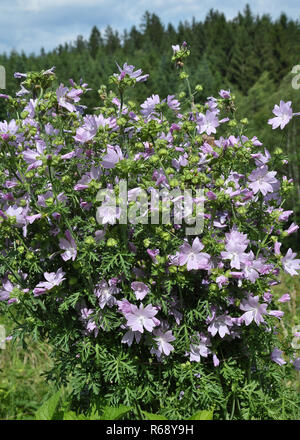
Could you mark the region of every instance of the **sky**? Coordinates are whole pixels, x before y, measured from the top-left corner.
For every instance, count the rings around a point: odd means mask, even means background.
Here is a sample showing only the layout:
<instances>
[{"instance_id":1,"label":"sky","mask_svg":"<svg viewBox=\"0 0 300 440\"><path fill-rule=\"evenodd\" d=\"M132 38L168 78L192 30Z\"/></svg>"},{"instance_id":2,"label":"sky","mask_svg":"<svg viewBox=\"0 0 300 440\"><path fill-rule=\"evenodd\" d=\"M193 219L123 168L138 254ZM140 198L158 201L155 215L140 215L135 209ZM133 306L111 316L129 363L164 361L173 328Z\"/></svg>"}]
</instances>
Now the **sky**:
<instances>
[{"instance_id":1,"label":"sky","mask_svg":"<svg viewBox=\"0 0 300 440\"><path fill-rule=\"evenodd\" d=\"M268 12L274 20L283 12L289 17L300 21L300 0L294 0L226 0L128 0L0 0L0 53L8 53L12 50L23 51L27 54L33 53L39 54L42 46L46 51L53 49L59 45L75 41L79 34L88 39L91 29L95 24L102 32L108 24L122 34L125 29L129 30L134 25L139 27L143 15L146 10L159 16L165 26L170 22L176 27L180 21L191 21L194 16L197 21L204 20L209 10L214 9L224 13L227 19L232 19L249 3L253 13L260 15Z\"/></svg>"}]
</instances>

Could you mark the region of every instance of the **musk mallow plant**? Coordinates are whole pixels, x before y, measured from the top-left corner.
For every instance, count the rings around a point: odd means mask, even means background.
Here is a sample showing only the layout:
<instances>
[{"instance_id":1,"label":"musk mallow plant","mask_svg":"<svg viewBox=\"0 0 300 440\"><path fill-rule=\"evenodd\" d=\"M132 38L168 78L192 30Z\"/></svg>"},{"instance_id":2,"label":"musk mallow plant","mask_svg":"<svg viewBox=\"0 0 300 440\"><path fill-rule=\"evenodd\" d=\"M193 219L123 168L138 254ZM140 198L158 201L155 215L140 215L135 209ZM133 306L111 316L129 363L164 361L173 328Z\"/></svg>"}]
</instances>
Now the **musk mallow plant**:
<instances>
[{"instance_id":1,"label":"musk mallow plant","mask_svg":"<svg viewBox=\"0 0 300 440\"><path fill-rule=\"evenodd\" d=\"M291 345L289 336L282 337L280 303L272 295L272 287L279 283L281 270L292 276L298 274L300 260L292 250L281 251L284 238L299 228L288 220L293 212L285 210L284 203L294 184L285 173L286 159L282 151L274 146L263 146L258 136L248 138L246 119L237 120L233 93L222 89L216 97L210 97L203 103L197 102L197 94L202 88L198 85L192 91L184 65L190 51L185 43L173 47L173 60L182 80L187 81L188 97L177 98L173 90L166 96L152 95L143 102L126 102L126 90L147 80L148 75L126 63L110 77L111 91L105 85L99 88L99 108L93 112L80 102L89 89L87 83L70 81L69 87L57 81L53 68L39 73L14 74L23 81L16 97L3 96L7 103L8 119L0 123L0 174L1 312L9 315L16 325L13 337L25 342L27 333L38 339L47 339L52 347L53 369L46 374L59 385L70 383L73 391L73 404L87 409L95 402L111 405L128 405L134 408L131 417L140 418L143 411L158 412L169 418L186 418L198 410L214 409L214 418L239 419L295 417L295 396L285 380L299 364L297 354ZM192 198L190 213L203 219L201 232L191 235L186 233L188 222L184 216L177 222L178 200L186 190ZM282 129L293 116L290 103L282 103L273 110L276 117L268 123ZM161 198L154 208L161 218L168 209L168 221L151 222L153 191ZM123 221L126 209L135 211L136 217ZM125 204L120 184L125 181L128 191ZM106 197L98 197L100 190L109 190ZM196 211L200 201L205 210Z\"/></svg>"}]
</instances>

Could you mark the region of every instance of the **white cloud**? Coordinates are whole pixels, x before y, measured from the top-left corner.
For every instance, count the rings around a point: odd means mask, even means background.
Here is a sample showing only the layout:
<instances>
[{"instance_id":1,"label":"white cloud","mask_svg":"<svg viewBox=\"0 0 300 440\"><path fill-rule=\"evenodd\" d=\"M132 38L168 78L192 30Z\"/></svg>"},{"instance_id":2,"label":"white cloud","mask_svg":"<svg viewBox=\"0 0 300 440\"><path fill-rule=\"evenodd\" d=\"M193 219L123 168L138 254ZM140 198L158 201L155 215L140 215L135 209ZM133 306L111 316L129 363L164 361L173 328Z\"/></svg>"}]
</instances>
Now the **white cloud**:
<instances>
[{"instance_id":1,"label":"white cloud","mask_svg":"<svg viewBox=\"0 0 300 440\"><path fill-rule=\"evenodd\" d=\"M203 20L211 8L224 13L227 19L231 19L244 9L246 3L251 3L251 8L254 14L270 13L273 18L277 18L283 9L291 18L299 18L299 0L288 0L284 3L280 0L227 0L151 0L151 3L147 0L14 0L0 0L1 13L0 18L0 52L9 51L14 48L19 51L24 50L27 54L33 51L38 53L41 47L50 50L65 42L74 41L79 34L88 37L92 26L96 25L99 29L103 29L108 25L121 32L125 29L129 29L134 25L139 26L143 15L146 10L157 14L165 25L170 22L177 27L179 21L190 21L194 17L198 20Z\"/></svg>"}]
</instances>

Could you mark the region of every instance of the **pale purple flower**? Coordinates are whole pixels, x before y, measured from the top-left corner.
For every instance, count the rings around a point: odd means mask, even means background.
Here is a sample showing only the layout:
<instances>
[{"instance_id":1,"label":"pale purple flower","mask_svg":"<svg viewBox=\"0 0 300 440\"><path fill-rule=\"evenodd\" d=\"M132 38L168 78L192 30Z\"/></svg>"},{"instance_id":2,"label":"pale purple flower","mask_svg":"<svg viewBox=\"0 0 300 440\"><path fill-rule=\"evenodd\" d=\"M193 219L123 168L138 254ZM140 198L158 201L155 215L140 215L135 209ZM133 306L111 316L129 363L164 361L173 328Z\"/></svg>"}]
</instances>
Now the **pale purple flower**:
<instances>
[{"instance_id":1,"label":"pale purple flower","mask_svg":"<svg viewBox=\"0 0 300 440\"><path fill-rule=\"evenodd\" d=\"M278 173L275 171L269 172L268 167L264 165L264 166L258 168L252 171L252 172L249 176L249 182L250 180L249 186L252 190L255 195L259 191L265 196L269 192L273 193L274 189L272 185L278 183L278 180L274 176Z\"/></svg>"},{"instance_id":2,"label":"pale purple flower","mask_svg":"<svg viewBox=\"0 0 300 440\"><path fill-rule=\"evenodd\" d=\"M132 331L140 331L142 334L144 331L144 327L147 331L151 332L155 326L159 325L160 321L154 317L158 312L158 310L150 304L145 307L145 309L142 303L139 307L132 305L131 307L131 311L125 315L127 322L127 326L131 328Z\"/></svg>"},{"instance_id":3,"label":"pale purple flower","mask_svg":"<svg viewBox=\"0 0 300 440\"><path fill-rule=\"evenodd\" d=\"M159 254L160 253L159 249L147 249L147 252L150 257L155 265L156 263L157 265L157 258L156 258Z\"/></svg>"},{"instance_id":4,"label":"pale purple flower","mask_svg":"<svg viewBox=\"0 0 300 440\"><path fill-rule=\"evenodd\" d=\"M80 315L81 315L79 319L84 325L86 332L86 334L90 334L94 332L94 336L97 337L99 330L94 319L90 317L94 313L94 309L89 309L86 307L82 307L80 310Z\"/></svg>"},{"instance_id":5,"label":"pale purple flower","mask_svg":"<svg viewBox=\"0 0 300 440\"><path fill-rule=\"evenodd\" d=\"M103 168L107 169L111 169L115 167L115 166L119 161L123 159L123 155L121 150L119 146L118 145L114 146L108 145L107 148L107 153L102 159L102 163Z\"/></svg>"},{"instance_id":6,"label":"pale purple flower","mask_svg":"<svg viewBox=\"0 0 300 440\"><path fill-rule=\"evenodd\" d=\"M222 98L227 99L231 98L230 90L226 91L228 90L221 89L219 92L219 94Z\"/></svg>"},{"instance_id":7,"label":"pale purple flower","mask_svg":"<svg viewBox=\"0 0 300 440\"><path fill-rule=\"evenodd\" d=\"M44 76L45 75L54 75L55 66L53 66L49 69L45 70L42 72Z\"/></svg>"},{"instance_id":8,"label":"pale purple flower","mask_svg":"<svg viewBox=\"0 0 300 440\"><path fill-rule=\"evenodd\" d=\"M295 359L293 363L294 368L298 371L300 371L300 357L299 357Z\"/></svg>"},{"instance_id":9,"label":"pale purple flower","mask_svg":"<svg viewBox=\"0 0 300 440\"><path fill-rule=\"evenodd\" d=\"M44 273L45 281L38 283L36 287L33 290L34 296L38 296L45 293L46 291L50 290L54 287L59 285L67 278L64 278L65 272L62 271L62 268L59 268L56 273L54 272L49 273L47 272Z\"/></svg>"},{"instance_id":10,"label":"pale purple flower","mask_svg":"<svg viewBox=\"0 0 300 440\"><path fill-rule=\"evenodd\" d=\"M37 141L36 144L36 151L30 150L30 149L23 151L22 155L25 161L29 165L27 168L26 172L32 170L30 169L35 169L43 165L42 157L44 156L44 152L46 148L45 142L41 141Z\"/></svg>"},{"instance_id":11,"label":"pale purple flower","mask_svg":"<svg viewBox=\"0 0 300 440\"><path fill-rule=\"evenodd\" d=\"M14 74L14 78L20 79L24 77L25 79L27 76L27 74L18 72L15 72Z\"/></svg>"},{"instance_id":12,"label":"pale purple flower","mask_svg":"<svg viewBox=\"0 0 300 440\"><path fill-rule=\"evenodd\" d=\"M74 261L77 255L77 248L76 243L71 234L69 230L68 229L65 233L65 238L60 238L59 243L59 248L65 250L65 252L61 254L62 259L65 261L72 259L72 261Z\"/></svg>"},{"instance_id":13,"label":"pale purple flower","mask_svg":"<svg viewBox=\"0 0 300 440\"><path fill-rule=\"evenodd\" d=\"M214 352L213 354L213 361L214 367L218 367L220 363L220 362L216 354Z\"/></svg>"},{"instance_id":14,"label":"pale purple flower","mask_svg":"<svg viewBox=\"0 0 300 440\"><path fill-rule=\"evenodd\" d=\"M150 292L150 290L148 286L142 282L141 282L136 281L131 283L131 287L134 291L137 299L142 300L143 300L146 295Z\"/></svg>"},{"instance_id":15,"label":"pale purple flower","mask_svg":"<svg viewBox=\"0 0 300 440\"><path fill-rule=\"evenodd\" d=\"M63 86L63 84L60 84L59 88L56 91L57 99L59 106L66 108L68 111L72 112L76 112L76 107L69 101L72 99L72 95L71 97L68 96L69 92L69 90L68 88Z\"/></svg>"},{"instance_id":16,"label":"pale purple flower","mask_svg":"<svg viewBox=\"0 0 300 440\"><path fill-rule=\"evenodd\" d=\"M199 362L201 361L201 357L203 357L207 358L210 353L211 355L211 351L209 347L211 346L210 338L205 336L203 333L197 335L197 337L190 346L190 351L189 355L190 357L190 361L194 361Z\"/></svg>"},{"instance_id":17,"label":"pale purple flower","mask_svg":"<svg viewBox=\"0 0 300 440\"><path fill-rule=\"evenodd\" d=\"M293 222L285 232L289 235L295 232L299 229L299 226Z\"/></svg>"},{"instance_id":18,"label":"pale purple flower","mask_svg":"<svg viewBox=\"0 0 300 440\"><path fill-rule=\"evenodd\" d=\"M287 210L289 211L284 211L279 215L278 219L279 221L283 221L283 222L287 221L290 215L293 214L293 210Z\"/></svg>"},{"instance_id":19,"label":"pale purple flower","mask_svg":"<svg viewBox=\"0 0 300 440\"><path fill-rule=\"evenodd\" d=\"M74 187L75 192L76 191L80 191L88 188L90 183L94 180L94 181L98 181L102 173L101 167L97 167L93 165L88 173L84 174Z\"/></svg>"},{"instance_id":20,"label":"pale purple flower","mask_svg":"<svg viewBox=\"0 0 300 440\"><path fill-rule=\"evenodd\" d=\"M244 321L247 327L254 319L254 322L258 325L264 321L263 315L267 314L266 310L268 305L264 303L262 304L259 303L259 297L258 295L254 297L253 296L249 294L247 299L243 299L240 305L240 309L246 312L240 317L244 319Z\"/></svg>"},{"instance_id":21,"label":"pale purple flower","mask_svg":"<svg viewBox=\"0 0 300 440\"><path fill-rule=\"evenodd\" d=\"M282 244L283 243L281 243L277 241L274 243L274 251L275 255L279 255L280 253L280 248Z\"/></svg>"},{"instance_id":22,"label":"pale purple flower","mask_svg":"<svg viewBox=\"0 0 300 440\"><path fill-rule=\"evenodd\" d=\"M35 116L35 109L37 105L38 101L38 99L30 99L25 108L24 107L24 111L27 111L28 113L29 118L34 118Z\"/></svg>"},{"instance_id":23,"label":"pale purple flower","mask_svg":"<svg viewBox=\"0 0 300 440\"><path fill-rule=\"evenodd\" d=\"M126 315L132 313L134 309L133 307L137 307L132 304L126 299L122 298L124 299L120 300L117 301L118 309L126 318Z\"/></svg>"},{"instance_id":24,"label":"pale purple flower","mask_svg":"<svg viewBox=\"0 0 300 440\"><path fill-rule=\"evenodd\" d=\"M156 341L157 345L157 350L154 350L158 352L157 354L159 358L162 354L164 354L169 357L170 352L174 350L174 347L169 343L176 339L172 334L171 330L164 332L160 329L155 329L153 332L154 337L154 341Z\"/></svg>"},{"instance_id":25,"label":"pale purple flower","mask_svg":"<svg viewBox=\"0 0 300 440\"><path fill-rule=\"evenodd\" d=\"M2 289L0 291L0 301L5 301L10 299L10 296L14 288L13 284L11 283L9 279L6 279L2 281Z\"/></svg>"},{"instance_id":26,"label":"pale purple flower","mask_svg":"<svg viewBox=\"0 0 300 440\"><path fill-rule=\"evenodd\" d=\"M292 118L293 116L293 111L291 107L291 101L287 101L285 104L285 102L281 100L279 106L275 105L273 110L272 111L275 116L275 117L268 120L268 124L272 125L272 129L275 129L279 127L282 129L287 125Z\"/></svg>"},{"instance_id":27,"label":"pale purple flower","mask_svg":"<svg viewBox=\"0 0 300 440\"><path fill-rule=\"evenodd\" d=\"M42 214L33 214L35 215L26 216L26 220L30 223L28 224L32 224L35 220L42 218Z\"/></svg>"},{"instance_id":28,"label":"pale purple flower","mask_svg":"<svg viewBox=\"0 0 300 440\"><path fill-rule=\"evenodd\" d=\"M167 104L169 108L175 111L179 111L180 109L180 104L178 100L173 98L175 98L175 95L168 95L167 98Z\"/></svg>"},{"instance_id":29,"label":"pale purple flower","mask_svg":"<svg viewBox=\"0 0 300 440\"><path fill-rule=\"evenodd\" d=\"M279 302L284 303L290 301L291 299L290 295L287 293L285 294L283 294L278 300Z\"/></svg>"},{"instance_id":30,"label":"pale purple flower","mask_svg":"<svg viewBox=\"0 0 300 440\"><path fill-rule=\"evenodd\" d=\"M271 360L275 362L279 365L281 366L285 364L286 364L286 362L282 357L283 352L277 348L274 348L271 354Z\"/></svg>"},{"instance_id":31,"label":"pale purple flower","mask_svg":"<svg viewBox=\"0 0 300 440\"><path fill-rule=\"evenodd\" d=\"M121 343L124 343L128 345L129 346L131 346L134 340L138 343L140 342L142 334L141 332L137 331L128 330L124 335L121 341Z\"/></svg>"},{"instance_id":32,"label":"pale purple flower","mask_svg":"<svg viewBox=\"0 0 300 440\"><path fill-rule=\"evenodd\" d=\"M118 68L120 72L120 75L116 74L113 74L121 81L127 74L130 78L134 78L137 82L143 82L147 80L149 76L149 74L142 75L142 69L139 69L135 71L134 70L135 67L133 65L129 65L125 62L122 69L116 62Z\"/></svg>"},{"instance_id":33,"label":"pale purple flower","mask_svg":"<svg viewBox=\"0 0 300 440\"><path fill-rule=\"evenodd\" d=\"M84 125L78 128L77 128L75 137L74 138L77 142L84 143L89 141L93 139L93 138L97 133L97 131L99 127L98 121L96 117L92 115L88 115L84 117Z\"/></svg>"},{"instance_id":34,"label":"pale purple flower","mask_svg":"<svg viewBox=\"0 0 300 440\"><path fill-rule=\"evenodd\" d=\"M142 115L147 118L149 115L153 114L156 105L160 103L160 100L159 95L155 95L153 94L152 96L147 98L145 102L142 104L141 105L142 110L141 111Z\"/></svg>"},{"instance_id":35,"label":"pale purple flower","mask_svg":"<svg viewBox=\"0 0 300 440\"><path fill-rule=\"evenodd\" d=\"M96 218L98 222L98 223L103 225L108 223L112 225L116 223L117 219L119 219L121 214L121 209L111 202L107 201L109 202L102 203L102 205L101 206L97 208L96 214Z\"/></svg>"},{"instance_id":36,"label":"pale purple flower","mask_svg":"<svg viewBox=\"0 0 300 440\"><path fill-rule=\"evenodd\" d=\"M221 275L216 278L216 282L219 288L222 289L223 285L227 285L229 282L228 278L226 276L222 275Z\"/></svg>"},{"instance_id":37,"label":"pale purple flower","mask_svg":"<svg viewBox=\"0 0 300 440\"><path fill-rule=\"evenodd\" d=\"M246 234L241 233L235 229L232 229L230 233L225 233L225 249L227 250L221 252L221 257L226 260L230 260L230 264L232 268L241 269L241 263L244 263L248 261L249 256L244 252L248 246L249 242Z\"/></svg>"},{"instance_id":38,"label":"pale purple flower","mask_svg":"<svg viewBox=\"0 0 300 440\"><path fill-rule=\"evenodd\" d=\"M270 159L271 157L270 153L265 148L265 155L264 155L261 153L251 154L251 157L255 159L255 165L258 167L264 166Z\"/></svg>"},{"instance_id":39,"label":"pale purple flower","mask_svg":"<svg viewBox=\"0 0 300 440\"><path fill-rule=\"evenodd\" d=\"M11 205L13 206L9 206L7 210L5 212L6 216L13 217L17 218L16 219L16 223L18 227L24 226L24 225L26 222L26 210L21 207L19 207L16 205Z\"/></svg>"},{"instance_id":40,"label":"pale purple flower","mask_svg":"<svg viewBox=\"0 0 300 440\"><path fill-rule=\"evenodd\" d=\"M99 300L99 305L102 310L106 305L110 308L114 305L116 305L117 301L114 295L118 294L120 291L120 289L116 287L115 282L114 284L113 280L109 280L109 284L104 280L102 280L98 285L97 283L96 288L94 292L97 297Z\"/></svg>"},{"instance_id":41,"label":"pale purple flower","mask_svg":"<svg viewBox=\"0 0 300 440\"><path fill-rule=\"evenodd\" d=\"M194 269L198 270L199 269L209 269L209 263L210 255L206 253L202 253L204 246L200 241L198 237L196 237L193 242L192 246L186 242L180 247L178 257L178 264L181 266L187 264L187 270L189 271Z\"/></svg>"},{"instance_id":42,"label":"pale purple flower","mask_svg":"<svg viewBox=\"0 0 300 440\"><path fill-rule=\"evenodd\" d=\"M285 272L286 272L293 276L298 274L297 270L299 270L300 268L300 259L296 259L294 258L298 255L295 253L293 253L291 248L289 248L286 254L282 259L282 264Z\"/></svg>"},{"instance_id":43,"label":"pale purple flower","mask_svg":"<svg viewBox=\"0 0 300 440\"><path fill-rule=\"evenodd\" d=\"M272 294L268 291L264 293L263 297L264 301L268 302L269 303L270 303L273 297L273 294Z\"/></svg>"},{"instance_id":44,"label":"pale purple flower","mask_svg":"<svg viewBox=\"0 0 300 440\"><path fill-rule=\"evenodd\" d=\"M28 91L21 83L21 91L20 89L17 93L16 91L16 96L18 96L19 97L30 93L29 89Z\"/></svg>"},{"instance_id":45,"label":"pale purple flower","mask_svg":"<svg viewBox=\"0 0 300 440\"><path fill-rule=\"evenodd\" d=\"M276 318L281 319L284 314L284 312L279 310L272 310L267 313L270 315L276 317Z\"/></svg>"},{"instance_id":46,"label":"pale purple flower","mask_svg":"<svg viewBox=\"0 0 300 440\"><path fill-rule=\"evenodd\" d=\"M216 131L216 127L220 126L219 125L219 122L215 111L213 111L207 110L205 115L203 114L199 114L197 118L197 128L200 134L206 132L207 135L214 133L215 135Z\"/></svg>"},{"instance_id":47,"label":"pale purple flower","mask_svg":"<svg viewBox=\"0 0 300 440\"><path fill-rule=\"evenodd\" d=\"M173 53L176 54L176 52L180 51L180 45L178 44L176 45L172 45Z\"/></svg>"},{"instance_id":48,"label":"pale purple flower","mask_svg":"<svg viewBox=\"0 0 300 440\"><path fill-rule=\"evenodd\" d=\"M4 135L13 136L17 133L18 129L19 128L14 119L12 119L12 120L8 122L5 120L2 122L0 122L0 134Z\"/></svg>"},{"instance_id":49,"label":"pale purple flower","mask_svg":"<svg viewBox=\"0 0 300 440\"><path fill-rule=\"evenodd\" d=\"M226 334L230 335L230 331L229 327L233 326L232 320L228 315L224 314L217 316L214 312L212 316L208 318L208 322L210 323L207 329L207 331L214 337L218 332L220 336L219 337L224 338Z\"/></svg>"}]
</instances>

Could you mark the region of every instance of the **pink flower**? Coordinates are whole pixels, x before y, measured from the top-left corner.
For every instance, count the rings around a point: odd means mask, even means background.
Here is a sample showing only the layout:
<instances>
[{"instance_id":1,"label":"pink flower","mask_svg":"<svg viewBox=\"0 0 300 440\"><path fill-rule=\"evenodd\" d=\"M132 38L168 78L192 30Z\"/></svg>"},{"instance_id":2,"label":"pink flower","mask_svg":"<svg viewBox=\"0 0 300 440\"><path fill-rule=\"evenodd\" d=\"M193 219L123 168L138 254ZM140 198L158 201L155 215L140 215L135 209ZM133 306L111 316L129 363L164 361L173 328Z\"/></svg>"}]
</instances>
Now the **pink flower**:
<instances>
[{"instance_id":1,"label":"pink flower","mask_svg":"<svg viewBox=\"0 0 300 440\"><path fill-rule=\"evenodd\" d=\"M141 332L137 331L128 330L124 335L121 341L121 343L124 343L128 345L129 346L131 346L135 338L136 343L139 343L141 338L142 334Z\"/></svg>"},{"instance_id":2,"label":"pink flower","mask_svg":"<svg viewBox=\"0 0 300 440\"><path fill-rule=\"evenodd\" d=\"M201 357L203 357L207 358L211 351L208 347L212 346L211 345L210 338L205 336L203 333L197 335L197 339L190 345L190 361L194 361L199 362L201 361Z\"/></svg>"},{"instance_id":3,"label":"pink flower","mask_svg":"<svg viewBox=\"0 0 300 440\"><path fill-rule=\"evenodd\" d=\"M279 365L281 366L285 364L286 364L286 362L282 357L283 352L277 348L274 348L274 349L271 354L271 360L275 362Z\"/></svg>"},{"instance_id":4,"label":"pink flower","mask_svg":"<svg viewBox=\"0 0 300 440\"><path fill-rule=\"evenodd\" d=\"M247 327L254 320L257 325L258 325L263 322L264 322L263 315L268 313L267 312L266 310L268 305L264 303L263 304L259 304L259 297L258 295L254 297L252 295L248 295L247 301L246 299L242 300L242 302L240 305L240 309L246 312L241 317L244 321Z\"/></svg>"},{"instance_id":5,"label":"pink flower","mask_svg":"<svg viewBox=\"0 0 300 440\"><path fill-rule=\"evenodd\" d=\"M282 129L287 125L292 118L293 116L293 111L291 107L291 101L285 102L281 100L279 106L275 105L273 110L272 111L275 116L274 118L268 120L268 124L272 125L272 129L275 129L279 127Z\"/></svg>"},{"instance_id":6,"label":"pink flower","mask_svg":"<svg viewBox=\"0 0 300 440\"><path fill-rule=\"evenodd\" d=\"M47 272L43 273L46 280L37 284L36 288L33 289L34 296L38 296L45 293L47 291L52 289L52 288L61 284L63 280L67 279L65 277L64 279L65 272L62 271L62 268L59 268L56 273L54 272L49 273Z\"/></svg>"},{"instance_id":7,"label":"pink flower","mask_svg":"<svg viewBox=\"0 0 300 440\"><path fill-rule=\"evenodd\" d=\"M287 293L283 295L277 300L282 303L290 301L291 299L290 295Z\"/></svg>"},{"instance_id":8,"label":"pink flower","mask_svg":"<svg viewBox=\"0 0 300 440\"><path fill-rule=\"evenodd\" d=\"M113 305L117 304L117 299L113 296L120 292L120 289L116 287L115 282L114 284L113 280L109 280L109 284L104 280L102 280L98 285L97 283L96 288L94 292L97 297L98 297L99 301L99 305L102 310L106 305L111 308Z\"/></svg>"},{"instance_id":9,"label":"pink flower","mask_svg":"<svg viewBox=\"0 0 300 440\"><path fill-rule=\"evenodd\" d=\"M284 314L284 312L279 310L272 310L268 312L269 315L277 317L279 319L281 319Z\"/></svg>"},{"instance_id":10,"label":"pink flower","mask_svg":"<svg viewBox=\"0 0 300 440\"><path fill-rule=\"evenodd\" d=\"M225 233L226 241L225 249L227 250L221 252L221 257L226 260L230 260L230 266L239 270L241 267L241 263L246 263L249 257L248 254L244 253L248 245L249 241L246 234L241 233L234 228L233 228L230 233Z\"/></svg>"},{"instance_id":11,"label":"pink flower","mask_svg":"<svg viewBox=\"0 0 300 440\"><path fill-rule=\"evenodd\" d=\"M141 111L142 115L146 118L153 114L156 115L158 114L154 112L155 108L156 105L160 103L160 100L159 95L152 95L152 96L147 98L145 102L142 104L141 105L142 110Z\"/></svg>"},{"instance_id":12,"label":"pink flower","mask_svg":"<svg viewBox=\"0 0 300 440\"><path fill-rule=\"evenodd\" d=\"M10 295L12 292L14 288L13 284L11 283L9 279L4 279L6 280L2 281L2 289L4 290L0 290L0 301L5 301L10 299Z\"/></svg>"},{"instance_id":13,"label":"pink flower","mask_svg":"<svg viewBox=\"0 0 300 440\"><path fill-rule=\"evenodd\" d=\"M274 178L277 173L276 171L269 172L268 167L264 165L264 166L258 168L252 171L252 172L249 177L249 181L251 182L249 185L255 195L259 190L264 196L269 192L274 192L273 184L278 183L278 180Z\"/></svg>"},{"instance_id":14,"label":"pink flower","mask_svg":"<svg viewBox=\"0 0 300 440\"><path fill-rule=\"evenodd\" d=\"M286 254L282 259L283 269L284 267L285 272L286 272L293 276L296 275L298 275L297 270L299 270L300 268L300 259L295 259L295 258L297 254L292 252L292 250L293 249L289 248Z\"/></svg>"},{"instance_id":15,"label":"pink flower","mask_svg":"<svg viewBox=\"0 0 300 440\"><path fill-rule=\"evenodd\" d=\"M42 159L46 147L45 143L42 141L37 141L36 144L36 151L30 150L30 149L23 151L22 155L25 161L29 165L27 168L26 172L36 168L43 165Z\"/></svg>"},{"instance_id":16,"label":"pink flower","mask_svg":"<svg viewBox=\"0 0 300 440\"><path fill-rule=\"evenodd\" d=\"M103 168L108 169L114 168L117 163L124 158L121 150L119 146L114 146L108 145L107 148L107 153L104 157L103 155L102 164Z\"/></svg>"},{"instance_id":17,"label":"pink flower","mask_svg":"<svg viewBox=\"0 0 300 440\"><path fill-rule=\"evenodd\" d=\"M178 264L181 266L187 264L187 270L189 271L194 269L198 270L199 269L209 269L209 263L210 255L206 253L202 253L201 250L205 247L200 241L198 237L194 239L192 246L186 242L180 247L178 258Z\"/></svg>"},{"instance_id":18,"label":"pink flower","mask_svg":"<svg viewBox=\"0 0 300 440\"><path fill-rule=\"evenodd\" d=\"M161 329L157 329L152 332L156 336L153 340L157 342L157 350L155 350L155 351L159 358L163 353L167 356L171 353L170 352L174 350L174 347L169 343L175 340L175 338L172 334L171 330L166 331L165 334Z\"/></svg>"},{"instance_id":19,"label":"pink flower","mask_svg":"<svg viewBox=\"0 0 300 440\"><path fill-rule=\"evenodd\" d=\"M172 45L173 52L174 54L179 51L180 51L180 45L176 44L178 45Z\"/></svg>"},{"instance_id":20,"label":"pink flower","mask_svg":"<svg viewBox=\"0 0 300 440\"><path fill-rule=\"evenodd\" d=\"M197 118L197 124L198 122L197 128L200 134L204 133L204 132L208 135L212 134L212 133L216 134L216 127L220 126L219 125L219 122L215 112L213 111L207 110L205 115L203 114L199 114Z\"/></svg>"},{"instance_id":21,"label":"pink flower","mask_svg":"<svg viewBox=\"0 0 300 440\"><path fill-rule=\"evenodd\" d=\"M116 62L118 68L120 72L120 75L116 74L113 74L121 81L127 74L130 78L134 78L137 82L143 82L147 80L149 76L149 74L141 75L143 70L139 69L135 71L134 70L135 67L133 65L129 65L125 62L122 69Z\"/></svg>"},{"instance_id":22,"label":"pink flower","mask_svg":"<svg viewBox=\"0 0 300 440\"><path fill-rule=\"evenodd\" d=\"M69 261L67 260L72 259L74 261L77 255L77 247L75 242L69 230L68 229L65 233L66 239L64 238L60 238L59 243L59 248L65 250L65 252L61 254L61 258L62 257L64 261Z\"/></svg>"},{"instance_id":23,"label":"pink flower","mask_svg":"<svg viewBox=\"0 0 300 440\"><path fill-rule=\"evenodd\" d=\"M144 331L144 327L147 331L151 332L155 326L159 325L160 321L153 317L159 312L157 309L150 304L145 307L145 309L142 303L139 307L132 305L131 308L131 312L126 314L127 323L128 327L130 327L132 331L140 331L142 334Z\"/></svg>"},{"instance_id":24,"label":"pink flower","mask_svg":"<svg viewBox=\"0 0 300 440\"><path fill-rule=\"evenodd\" d=\"M215 336L218 332L221 338L223 338L226 334L230 335L230 332L229 327L233 326L232 320L230 317L225 314L220 315L218 316L214 313L213 312L213 316L208 318L208 320L210 323L207 330L213 336Z\"/></svg>"},{"instance_id":25,"label":"pink flower","mask_svg":"<svg viewBox=\"0 0 300 440\"><path fill-rule=\"evenodd\" d=\"M228 90L221 89L219 92L219 94L222 98L227 99L229 99L231 97L230 92L230 90L226 91Z\"/></svg>"},{"instance_id":26,"label":"pink flower","mask_svg":"<svg viewBox=\"0 0 300 440\"><path fill-rule=\"evenodd\" d=\"M145 296L149 293L150 290L148 286L142 282L135 281L137 282L131 282L131 287L134 291L137 299L142 300L143 300Z\"/></svg>"},{"instance_id":27,"label":"pink flower","mask_svg":"<svg viewBox=\"0 0 300 440\"><path fill-rule=\"evenodd\" d=\"M290 226L285 232L289 235L295 232L299 229L299 226L294 223L293 222Z\"/></svg>"},{"instance_id":28,"label":"pink flower","mask_svg":"<svg viewBox=\"0 0 300 440\"><path fill-rule=\"evenodd\" d=\"M156 258L159 254L160 253L159 249L147 249L147 252L150 257L155 265L156 263L157 265L157 258Z\"/></svg>"}]
</instances>

